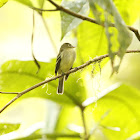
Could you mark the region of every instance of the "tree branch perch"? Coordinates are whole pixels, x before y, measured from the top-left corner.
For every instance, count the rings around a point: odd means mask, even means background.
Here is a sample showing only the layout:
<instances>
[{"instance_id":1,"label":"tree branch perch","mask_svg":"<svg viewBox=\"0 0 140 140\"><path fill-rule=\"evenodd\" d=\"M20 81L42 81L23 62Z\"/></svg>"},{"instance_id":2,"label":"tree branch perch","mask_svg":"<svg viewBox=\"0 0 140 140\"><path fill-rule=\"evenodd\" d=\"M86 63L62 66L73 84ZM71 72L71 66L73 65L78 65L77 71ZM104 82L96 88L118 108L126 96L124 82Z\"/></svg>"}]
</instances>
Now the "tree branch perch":
<instances>
[{"instance_id":1,"label":"tree branch perch","mask_svg":"<svg viewBox=\"0 0 140 140\"><path fill-rule=\"evenodd\" d=\"M15 97L3 107L0 111L0 113L2 112L10 105L20 97L26 93L40 86L42 86L42 85L57 79L65 75L73 73L79 70L84 68L93 63L101 60L105 58L109 57L109 54L104 54L106 55L102 55L98 57L96 57L91 60L90 60L83 64L70 70L67 72L61 75L55 76L39 83L23 91L18 93L16 92L2 92L0 91L1 94L17 94L17 96ZM140 53L140 50L129 50L127 51L125 52L127 53ZM117 51L116 54L117 56Z\"/></svg>"},{"instance_id":2,"label":"tree branch perch","mask_svg":"<svg viewBox=\"0 0 140 140\"><path fill-rule=\"evenodd\" d=\"M63 7L64 6L59 5L53 1L52 0L48 0L50 3L56 7L56 9L52 10L40 9L42 8L29 7L35 10L44 11L44 12L47 11L62 11L68 14L83 20L88 21L94 23L98 25L104 26L104 23L100 23L95 20L95 19L85 16L82 15L74 12L70 10ZM139 41L140 41L140 35L137 29L134 28L130 26L127 26L128 29L133 32ZM110 27L115 27L115 24L112 23L111 25L110 23Z\"/></svg>"}]
</instances>

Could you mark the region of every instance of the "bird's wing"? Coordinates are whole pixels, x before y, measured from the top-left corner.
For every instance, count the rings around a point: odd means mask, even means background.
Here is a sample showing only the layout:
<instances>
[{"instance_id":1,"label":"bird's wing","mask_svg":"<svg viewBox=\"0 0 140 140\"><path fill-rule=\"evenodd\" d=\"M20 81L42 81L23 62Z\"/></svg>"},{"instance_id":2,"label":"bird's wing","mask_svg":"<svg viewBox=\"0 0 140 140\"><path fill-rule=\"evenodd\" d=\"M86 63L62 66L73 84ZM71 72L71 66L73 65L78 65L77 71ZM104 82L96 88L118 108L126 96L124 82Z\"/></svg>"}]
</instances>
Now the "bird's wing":
<instances>
[{"instance_id":1,"label":"bird's wing","mask_svg":"<svg viewBox=\"0 0 140 140\"><path fill-rule=\"evenodd\" d=\"M55 74L57 75L58 70L60 65L61 59L61 57L60 52L57 57L55 69Z\"/></svg>"}]
</instances>

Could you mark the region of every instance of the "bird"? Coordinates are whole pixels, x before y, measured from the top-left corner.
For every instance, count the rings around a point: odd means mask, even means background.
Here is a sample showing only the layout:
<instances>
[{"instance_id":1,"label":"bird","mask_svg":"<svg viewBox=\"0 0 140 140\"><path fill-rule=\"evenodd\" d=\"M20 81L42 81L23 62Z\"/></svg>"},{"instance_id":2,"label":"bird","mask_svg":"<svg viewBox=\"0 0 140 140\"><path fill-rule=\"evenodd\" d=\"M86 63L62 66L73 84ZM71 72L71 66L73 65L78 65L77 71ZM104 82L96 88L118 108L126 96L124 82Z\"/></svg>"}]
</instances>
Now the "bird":
<instances>
[{"instance_id":1,"label":"bird","mask_svg":"<svg viewBox=\"0 0 140 140\"><path fill-rule=\"evenodd\" d=\"M56 64L55 69L55 75L60 74L62 74L70 70L71 69L72 69L73 64L76 58L76 52L75 48L77 48L73 46L69 43L64 43L61 47L57 56ZM67 80L69 75L65 75L61 77L60 76L57 90L57 94L63 94L64 90L64 79L65 81Z\"/></svg>"}]
</instances>

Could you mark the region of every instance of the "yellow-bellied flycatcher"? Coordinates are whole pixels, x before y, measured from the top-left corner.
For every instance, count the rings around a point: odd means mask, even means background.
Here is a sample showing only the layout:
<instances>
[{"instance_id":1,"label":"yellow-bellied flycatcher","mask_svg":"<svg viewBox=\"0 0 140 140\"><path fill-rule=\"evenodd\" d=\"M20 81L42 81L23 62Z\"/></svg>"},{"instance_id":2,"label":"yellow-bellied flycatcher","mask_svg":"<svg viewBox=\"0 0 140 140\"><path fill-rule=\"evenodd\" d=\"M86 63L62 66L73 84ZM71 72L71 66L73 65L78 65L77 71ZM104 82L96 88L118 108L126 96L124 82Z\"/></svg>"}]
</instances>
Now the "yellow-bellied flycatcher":
<instances>
[{"instance_id":1,"label":"yellow-bellied flycatcher","mask_svg":"<svg viewBox=\"0 0 140 140\"><path fill-rule=\"evenodd\" d=\"M76 54L75 47L68 43L64 43L61 47L58 55L57 58L55 70L55 74L57 75L57 73L60 74L64 73L70 70L72 67L76 57ZM64 84L64 79L67 80L68 76L69 75L65 75L65 76L59 78L59 82L57 92L59 94L63 94Z\"/></svg>"}]
</instances>

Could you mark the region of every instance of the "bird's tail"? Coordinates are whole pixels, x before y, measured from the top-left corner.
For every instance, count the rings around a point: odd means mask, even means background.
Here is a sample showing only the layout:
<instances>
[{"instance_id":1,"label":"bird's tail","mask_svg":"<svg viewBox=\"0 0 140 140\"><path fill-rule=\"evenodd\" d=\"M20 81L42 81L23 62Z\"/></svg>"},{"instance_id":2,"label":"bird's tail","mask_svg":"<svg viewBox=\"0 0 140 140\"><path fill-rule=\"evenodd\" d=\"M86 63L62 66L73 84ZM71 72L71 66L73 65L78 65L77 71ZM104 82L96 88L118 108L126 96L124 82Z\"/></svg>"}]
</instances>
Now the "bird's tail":
<instances>
[{"instance_id":1,"label":"bird's tail","mask_svg":"<svg viewBox=\"0 0 140 140\"><path fill-rule=\"evenodd\" d=\"M64 76L60 78L59 79L58 89L56 90L58 90L57 93L59 94L63 94L64 84Z\"/></svg>"}]
</instances>

